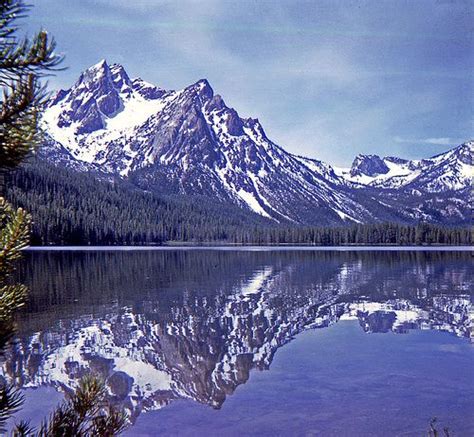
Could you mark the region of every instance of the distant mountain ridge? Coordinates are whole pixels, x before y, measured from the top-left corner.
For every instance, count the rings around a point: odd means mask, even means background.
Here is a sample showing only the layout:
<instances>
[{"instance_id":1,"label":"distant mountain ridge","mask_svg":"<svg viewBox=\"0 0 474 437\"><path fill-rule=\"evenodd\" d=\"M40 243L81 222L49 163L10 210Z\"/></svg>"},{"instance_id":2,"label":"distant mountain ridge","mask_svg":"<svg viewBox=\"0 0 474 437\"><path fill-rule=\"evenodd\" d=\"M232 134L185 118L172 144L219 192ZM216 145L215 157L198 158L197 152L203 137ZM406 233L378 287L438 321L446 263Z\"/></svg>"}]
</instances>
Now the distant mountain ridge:
<instances>
[{"instance_id":1,"label":"distant mountain ridge","mask_svg":"<svg viewBox=\"0 0 474 437\"><path fill-rule=\"evenodd\" d=\"M164 194L203 195L247 209L280 223L331 225L349 223L369 223L379 221L414 222L421 220L444 224L466 224L470 219L469 199L471 178L474 172L474 142L468 142L445 153L429 159L410 161L393 157L381 158L375 155L358 155L350 169L339 169L320 161L290 154L269 139L258 119L241 118L235 110L227 106L220 95L215 94L207 80L203 79L179 91L165 90L138 79L130 79L123 66L102 61L83 72L70 90L60 90L52 98L42 119L42 125L46 133L46 142L40 153L46 160L80 171L93 171L108 178L124 178L139 188Z\"/></svg>"},{"instance_id":2,"label":"distant mountain ridge","mask_svg":"<svg viewBox=\"0 0 474 437\"><path fill-rule=\"evenodd\" d=\"M350 169L337 169L337 173L347 180L361 184L388 189L392 188L409 187L429 192L456 190L460 190L470 185L473 176L474 152L474 142L467 142L449 151L427 159L415 160L407 160L395 157L387 157L381 158L376 155L357 155Z\"/></svg>"}]
</instances>

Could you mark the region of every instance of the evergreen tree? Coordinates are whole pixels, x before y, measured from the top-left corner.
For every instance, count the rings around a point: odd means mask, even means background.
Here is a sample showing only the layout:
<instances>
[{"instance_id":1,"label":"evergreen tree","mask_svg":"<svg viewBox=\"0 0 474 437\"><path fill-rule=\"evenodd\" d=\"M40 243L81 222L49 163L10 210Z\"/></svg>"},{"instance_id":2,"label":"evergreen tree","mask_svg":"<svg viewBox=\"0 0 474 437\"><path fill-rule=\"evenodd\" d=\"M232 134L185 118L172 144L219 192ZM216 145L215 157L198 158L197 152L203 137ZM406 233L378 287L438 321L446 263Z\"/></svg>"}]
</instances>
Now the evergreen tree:
<instances>
[{"instance_id":1,"label":"evergreen tree","mask_svg":"<svg viewBox=\"0 0 474 437\"><path fill-rule=\"evenodd\" d=\"M5 190L5 171L10 170L20 164L36 145L39 139L38 116L46 95L39 81L45 73L55 68L61 61L61 57L54 53L55 45L54 40L50 39L45 31L41 31L34 36L32 40L18 38L16 20L24 16L29 10L21 0L0 0L0 86L3 92L0 102L0 196ZM53 412L49 420L45 420L37 432L25 422L20 423L14 431L15 435L32 435L45 436L68 435L80 436L113 435L118 433L123 429L126 422L125 416L104 404L106 391L103 383L92 376L82 381L73 396ZM0 354L14 331L14 314L24 303L27 288L20 284L12 284L11 277L15 263L21 256L21 250L28 244L30 227L30 217L22 208L14 209L4 198L0 197ZM20 393L11 385L0 382L0 432L8 419L21 407L23 399Z\"/></svg>"},{"instance_id":2,"label":"evergreen tree","mask_svg":"<svg viewBox=\"0 0 474 437\"><path fill-rule=\"evenodd\" d=\"M48 419L43 421L38 430L31 428L28 422L18 423L15 434L19 436L30 436L35 435L39 437L60 436L90 437L115 435L124 430L126 422L126 416L120 411L110 406L106 401L107 391L103 382L92 376L87 376L82 379L77 390L70 398L55 409Z\"/></svg>"},{"instance_id":3,"label":"evergreen tree","mask_svg":"<svg viewBox=\"0 0 474 437\"><path fill-rule=\"evenodd\" d=\"M37 134L37 111L44 95L38 83L39 73L55 66L60 59L53 54L54 42L50 42L45 32L38 33L31 41L17 39L15 20L26 12L26 8L21 2L12 0L0 0L0 83L3 93L0 105L0 195L4 192L4 172L18 165L35 145ZM20 252L28 243L29 236L30 218L23 209L13 209L4 198L0 199L0 348L3 348L13 332L13 314L24 303L26 288L20 284L11 284L10 277L15 263L20 257ZM3 384L0 388L0 426L20 405L21 398L13 388Z\"/></svg>"}]
</instances>

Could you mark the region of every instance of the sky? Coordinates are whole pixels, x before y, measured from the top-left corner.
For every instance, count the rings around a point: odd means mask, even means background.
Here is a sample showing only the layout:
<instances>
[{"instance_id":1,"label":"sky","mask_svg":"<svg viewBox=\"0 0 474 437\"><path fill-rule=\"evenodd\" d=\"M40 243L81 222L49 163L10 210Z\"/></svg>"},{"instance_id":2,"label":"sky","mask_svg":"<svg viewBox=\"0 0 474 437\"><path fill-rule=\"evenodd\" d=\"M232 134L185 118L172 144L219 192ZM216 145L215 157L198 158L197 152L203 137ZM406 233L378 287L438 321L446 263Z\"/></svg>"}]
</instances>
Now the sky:
<instances>
[{"instance_id":1,"label":"sky","mask_svg":"<svg viewBox=\"0 0 474 437\"><path fill-rule=\"evenodd\" d=\"M335 165L348 167L357 153L419 158L432 156L474 137L474 40L473 36L474 0L381 0L363 1L341 0L134 0L33 0L30 15L23 23L28 34L42 27L55 37L58 51L66 55L64 66L68 68L48 80L51 88L69 88L83 70L104 58L110 63L121 63L132 78L138 76L165 89L179 89L207 77L215 93L223 97L227 105L236 109L241 117L254 117L260 120L269 138L290 152L326 161Z\"/></svg>"}]
</instances>

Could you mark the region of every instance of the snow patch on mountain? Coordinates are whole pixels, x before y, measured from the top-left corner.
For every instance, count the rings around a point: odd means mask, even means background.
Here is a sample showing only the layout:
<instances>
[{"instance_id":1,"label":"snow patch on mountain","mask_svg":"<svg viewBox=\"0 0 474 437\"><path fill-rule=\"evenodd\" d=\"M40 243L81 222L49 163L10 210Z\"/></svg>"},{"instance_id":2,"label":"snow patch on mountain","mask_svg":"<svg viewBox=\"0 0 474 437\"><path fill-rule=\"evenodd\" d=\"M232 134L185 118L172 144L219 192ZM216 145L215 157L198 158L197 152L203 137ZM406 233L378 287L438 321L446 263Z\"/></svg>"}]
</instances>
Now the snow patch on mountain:
<instances>
[{"instance_id":1,"label":"snow patch on mountain","mask_svg":"<svg viewBox=\"0 0 474 437\"><path fill-rule=\"evenodd\" d=\"M245 191L244 189L240 189L237 193L240 198L250 207L250 209L259 214L264 216L265 217L271 218L271 217L262 207L257 199L253 193Z\"/></svg>"}]
</instances>

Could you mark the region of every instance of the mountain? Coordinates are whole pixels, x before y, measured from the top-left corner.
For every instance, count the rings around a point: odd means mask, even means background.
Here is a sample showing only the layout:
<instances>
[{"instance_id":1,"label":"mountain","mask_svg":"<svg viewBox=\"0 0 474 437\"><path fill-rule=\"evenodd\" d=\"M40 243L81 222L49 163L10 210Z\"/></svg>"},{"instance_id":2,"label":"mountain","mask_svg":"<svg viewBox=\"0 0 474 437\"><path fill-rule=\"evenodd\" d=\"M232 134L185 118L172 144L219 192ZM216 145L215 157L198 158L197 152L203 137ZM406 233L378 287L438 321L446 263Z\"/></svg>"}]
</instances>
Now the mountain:
<instances>
[{"instance_id":1,"label":"mountain","mask_svg":"<svg viewBox=\"0 0 474 437\"><path fill-rule=\"evenodd\" d=\"M474 171L474 142L468 142L447 152L428 159L416 160L406 160L394 157L386 157L382 158L376 155L357 155L350 169L336 169L337 174L348 181L368 186L390 189L395 188L415 189L424 192L440 192L461 190L470 186Z\"/></svg>"},{"instance_id":2,"label":"mountain","mask_svg":"<svg viewBox=\"0 0 474 437\"><path fill-rule=\"evenodd\" d=\"M79 171L91 171L103 178L121 178L142 189L168 195L206 196L217 201L233 204L279 223L323 225L385 221L410 222L425 220L435 223L466 224L470 216L468 205L470 178L473 171L473 142L467 143L442 155L426 160L408 161L397 158L381 158L375 155L358 156L350 170L338 169L320 161L290 154L269 139L258 119L241 118L235 110L227 106L222 97L214 92L207 80L203 79L179 91L160 89L140 79L130 79L123 66L102 61L83 72L71 89L58 91L49 103L41 122L47 137L40 155L53 163Z\"/></svg>"}]
</instances>

